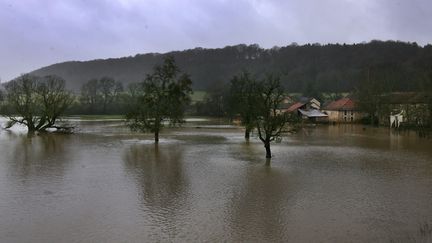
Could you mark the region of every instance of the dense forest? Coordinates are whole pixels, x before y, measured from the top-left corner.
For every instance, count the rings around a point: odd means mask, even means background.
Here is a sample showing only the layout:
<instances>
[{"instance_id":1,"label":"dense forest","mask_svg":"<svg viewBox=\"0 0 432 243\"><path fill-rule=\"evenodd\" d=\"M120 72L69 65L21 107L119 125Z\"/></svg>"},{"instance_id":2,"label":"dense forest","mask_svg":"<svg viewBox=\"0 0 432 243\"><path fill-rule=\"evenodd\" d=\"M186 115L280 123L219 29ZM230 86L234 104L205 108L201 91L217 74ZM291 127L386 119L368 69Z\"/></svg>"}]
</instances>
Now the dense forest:
<instances>
[{"instance_id":1,"label":"dense forest","mask_svg":"<svg viewBox=\"0 0 432 243\"><path fill-rule=\"evenodd\" d=\"M238 45L215 49L198 48L182 51L178 51L162 54L152 53L113 59L97 60L81 62L75 61L56 64L33 71L31 74L40 76L51 75L58 75L66 80L66 87L75 91L80 91L82 85L91 79L98 79L104 77L109 77L122 83L125 88L130 83L142 81L155 64L162 62L163 58L169 55L174 57L180 68L191 76L194 90L213 90L229 82L232 77L245 70L260 79L267 73L272 73L280 76L281 81L285 88L291 92L309 93L314 92L342 92L353 91L363 79L370 75L386 83L390 91L410 91L420 89L424 73L432 69L432 45L420 46L415 43L411 43L391 41L372 41L368 43L352 44L330 44L326 45L314 44L298 45L294 43L284 47L274 47L270 49L262 49L257 45Z\"/></svg>"}]
</instances>

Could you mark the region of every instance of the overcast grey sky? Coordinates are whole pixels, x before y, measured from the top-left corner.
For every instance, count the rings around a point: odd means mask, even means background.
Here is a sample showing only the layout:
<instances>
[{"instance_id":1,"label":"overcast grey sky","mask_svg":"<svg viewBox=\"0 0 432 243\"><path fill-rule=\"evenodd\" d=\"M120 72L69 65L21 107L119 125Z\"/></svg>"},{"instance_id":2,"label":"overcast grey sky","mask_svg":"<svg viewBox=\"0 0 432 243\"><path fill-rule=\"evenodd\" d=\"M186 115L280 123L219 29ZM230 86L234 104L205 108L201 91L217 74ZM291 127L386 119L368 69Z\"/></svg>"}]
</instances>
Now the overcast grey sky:
<instances>
[{"instance_id":1,"label":"overcast grey sky","mask_svg":"<svg viewBox=\"0 0 432 243\"><path fill-rule=\"evenodd\" d=\"M3 82L15 77L20 74L54 63L72 60L87 60L101 58L128 56L148 52L163 52L201 47L221 47L243 43L250 44L255 43L267 48L277 45L281 46L296 42L300 44L307 43L348 43L368 41L372 39L414 41L423 45L432 42L432 0L245 0L77 0L0 0L0 77Z\"/></svg>"}]
</instances>

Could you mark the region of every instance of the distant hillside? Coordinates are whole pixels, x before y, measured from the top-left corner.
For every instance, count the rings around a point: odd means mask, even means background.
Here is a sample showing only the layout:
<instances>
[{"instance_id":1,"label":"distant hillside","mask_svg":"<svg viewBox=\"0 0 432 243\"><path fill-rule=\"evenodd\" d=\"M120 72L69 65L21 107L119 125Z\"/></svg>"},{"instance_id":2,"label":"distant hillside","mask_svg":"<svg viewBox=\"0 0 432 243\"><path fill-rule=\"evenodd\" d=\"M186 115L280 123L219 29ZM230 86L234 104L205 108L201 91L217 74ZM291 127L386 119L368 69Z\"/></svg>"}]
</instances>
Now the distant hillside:
<instances>
[{"instance_id":1,"label":"distant hillside","mask_svg":"<svg viewBox=\"0 0 432 243\"><path fill-rule=\"evenodd\" d=\"M139 54L133 57L129 57L79 62L75 61L55 64L33 71L32 74L41 75L55 74L65 78L68 88L79 90L82 84L92 78L98 78L104 76L109 76L126 84L142 80L155 64L160 63L165 54L174 56L181 69L192 76L194 90L200 90L217 89L228 82L233 75L237 74L242 70L247 70L261 78L266 73L275 73L280 75L283 83L292 93L312 89L324 92L333 91L340 92L353 90L359 80L366 77L365 70L371 69L381 73L380 77L388 79L393 90L411 90L416 89L424 71L432 67L432 45L421 47L414 43L373 41L369 43L348 45L332 44L327 45L311 44L299 46L294 44L284 47L277 47L270 49L264 49L256 45L239 45L216 49L209 49L197 48L189 50L172 52L164 54Z\"/></svg>"}]
</instances>

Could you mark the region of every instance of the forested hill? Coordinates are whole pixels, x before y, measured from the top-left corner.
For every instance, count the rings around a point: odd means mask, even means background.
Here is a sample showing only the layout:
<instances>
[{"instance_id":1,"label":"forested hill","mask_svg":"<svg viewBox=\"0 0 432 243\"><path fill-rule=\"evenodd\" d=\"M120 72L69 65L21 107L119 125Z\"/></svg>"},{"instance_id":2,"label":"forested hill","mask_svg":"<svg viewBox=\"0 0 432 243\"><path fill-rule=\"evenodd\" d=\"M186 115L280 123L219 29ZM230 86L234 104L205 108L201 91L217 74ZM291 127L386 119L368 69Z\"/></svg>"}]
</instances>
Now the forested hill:
<instances>
[{"instance_id":1,"label":"forested hill","mask_svg":"<svg viewBox=\"0 0 432 243\"><path fill-rule=\"evenodd\" d=\"M111 77L125 84L142 80L155 64L160 63L164 55L172 55L182 70L190 74L193 81L194 90L205 90L218 88L227 83L233 75L237 74L243 70L247 70L261 78L266 73L279 74L284 85L292 92L300 92L311 89L322 92L335 92L350 91L354 89L360 80L366 78L368 73L370 78L380 82L385 82L395 91L415 90L426 71L432 69L432 45L419 46L415 43L371 41L373 42L349 45L331 44L326 45L310 44L300 46L293 44L283 47L276 47L269 49L264 49L256 45L245 45L229 46L217 49L209 49L197 48L189 50L172 52L164 54L139 54L133 57L87 61L83 62L67 62L56 64L33 71L32 73L38 75L56 74L64 78L69 88L79 90L82 84L90 79L105 76Z\"/></svg>"}]
</instances>

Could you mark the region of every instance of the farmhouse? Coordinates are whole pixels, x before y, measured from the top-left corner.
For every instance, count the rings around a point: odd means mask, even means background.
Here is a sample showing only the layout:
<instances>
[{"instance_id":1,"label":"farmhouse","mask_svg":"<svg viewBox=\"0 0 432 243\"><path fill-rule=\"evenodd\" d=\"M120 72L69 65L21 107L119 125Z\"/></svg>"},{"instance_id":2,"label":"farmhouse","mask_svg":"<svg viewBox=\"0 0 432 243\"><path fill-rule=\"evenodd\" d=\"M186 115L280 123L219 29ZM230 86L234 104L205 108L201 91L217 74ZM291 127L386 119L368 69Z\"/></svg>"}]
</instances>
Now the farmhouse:
<instances>
[{"instance_id":1,"label":"farmhouse","mask_svg":"<svg viewBox=\"0 0 432 243\"><path fill-rule=\"evenodd\" d=\"M327 105L323 110L328 116L328 121L334 123L350 123L359 122L365 115L364 113L359 111L354 100L352 98L346 97L332 102Z\"/></svg>"},{"instance_id":2,"label":"farmhouse","mask_svg":"<svg viewBox=\"0 0 432 243\"><path fill-rule=\"evenodd\" d=\"M298 115L304 119L307 119L313 122L322 122L327 121L327 114L324 113L320 111L320 108L321 104L317 99L313 98L309 98L303 97L297 102L291 105L287 108L285 112L294 113L298 114Z\"/></svg>"},{"instance_id":3,"label":"farmhouse","mask_svg":"<svg viewBox=\"0 0 432 243\"><path fill-rule=\"evenodd\" d=\"M299 110L297 109L307 110L314 109L319 110L321 105L321 104L317 99L313 98L312 98L303 97L299 99L299 101L294 103L287 107L287 109L283 111L286 112L296 112Z\"/></svg>"}]
</instances>

